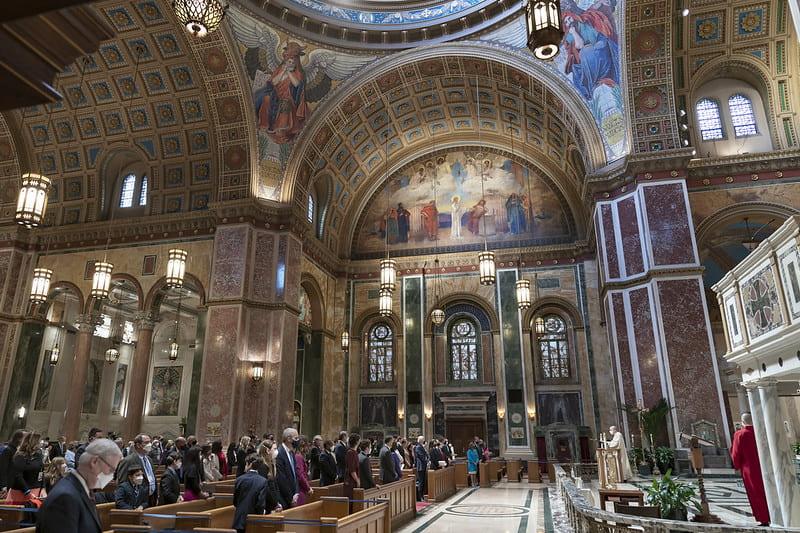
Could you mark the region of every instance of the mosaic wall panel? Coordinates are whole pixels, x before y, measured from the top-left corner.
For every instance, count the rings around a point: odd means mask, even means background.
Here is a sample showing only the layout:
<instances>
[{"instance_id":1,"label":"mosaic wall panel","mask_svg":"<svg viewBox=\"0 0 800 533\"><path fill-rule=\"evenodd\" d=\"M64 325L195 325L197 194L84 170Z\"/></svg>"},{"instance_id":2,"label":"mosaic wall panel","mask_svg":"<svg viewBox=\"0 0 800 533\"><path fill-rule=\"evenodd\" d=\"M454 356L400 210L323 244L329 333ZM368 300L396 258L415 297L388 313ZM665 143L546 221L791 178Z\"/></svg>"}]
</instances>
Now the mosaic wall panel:
<instances>
[{"instance_id":1,"label":"mosaic wall panel","mask_svg":"<svg viewBox=\"0 0 800 533\"><path fill-rule=\"evenodd\" d=\"M779 300L779 296L775 278L775 274L771 265L766 265L755 275L741 284L740 292L750 339L755 339L781 326L784 321L783 314Z\"/></svg>"},{"instance_id":2,"label":"mosaic wall panel","mask_svg":"<svg viewBox=\"0 0 800 533\"><path fill-rule=\"evenodd\" d=\"M244 226L235 226L233 227L221 227L216 230L210 297L212 299L240 298L243 294L246 269L248 242L248 229Z\"/></svg>"}]
</instances>

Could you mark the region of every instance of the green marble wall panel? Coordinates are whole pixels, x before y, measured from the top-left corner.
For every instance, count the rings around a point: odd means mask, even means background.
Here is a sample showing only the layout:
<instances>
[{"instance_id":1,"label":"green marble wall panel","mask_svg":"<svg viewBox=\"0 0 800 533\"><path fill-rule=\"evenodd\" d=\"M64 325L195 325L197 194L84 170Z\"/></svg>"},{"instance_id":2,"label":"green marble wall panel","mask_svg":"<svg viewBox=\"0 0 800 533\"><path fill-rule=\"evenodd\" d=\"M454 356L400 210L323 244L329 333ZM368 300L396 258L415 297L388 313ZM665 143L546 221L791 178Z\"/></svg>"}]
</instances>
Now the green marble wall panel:
<instances>
[{"instance_id":1,"label":"green marble wall panel","mask_svg":"<svg viewBox=\"0 0 800 533\"><path fill-rule=\"evenodd\" d=\"M419 428L421 432L424 425L422 398L422 375L423 363L422 359L423 343L423 282L420 276L402 277L403 296L402 303L403 316L401 318L404 330L404 348L406 375L406 417L409 434L413 436L414 428Z\"/></svg>"},{"instance_id":2,"label":"green marble wall panel","mask_svg":"<svg viewBox=\"0 0 800 533\"><path fill-rule=\"evenodd\" d=\"M207 310L199 310L197 320L197 328L195 346L193 357L193 365L190 388L189 403L187 415L187 434L195 434L197 417L203 358L205 333L207 321Z\"/></svg>"},{"instance_id":3,"label":"green marble wall panel","mask_svg":"<svg viewBox=\"0 0 800 533\"><path fill-rule=\"evenodd\" d=\"M516 300L515 285L517 278L516 270L499 270L497 280L497 292L501 323L501 333L506 393L506 417L508 442L508 446L528 446L527 425L522 358L522 337L519 313Z\"/></svg>"},{"instance_id":4,"label":"green marble wall panel","mask_svg":"<svg viewBox=\"0 0 800 533\"><path fill-rule=\"evenodd\" d=\"M16 355L12 375L16 377L10 382L3 419L2 434L7 436L14 428L18 427L19 423L16 418L16 410L23 404L29 411L32 396L35 377L43 340L44 325L39 323L26 323L22 326L20 340Z\"/></svg>"}]
</instances>

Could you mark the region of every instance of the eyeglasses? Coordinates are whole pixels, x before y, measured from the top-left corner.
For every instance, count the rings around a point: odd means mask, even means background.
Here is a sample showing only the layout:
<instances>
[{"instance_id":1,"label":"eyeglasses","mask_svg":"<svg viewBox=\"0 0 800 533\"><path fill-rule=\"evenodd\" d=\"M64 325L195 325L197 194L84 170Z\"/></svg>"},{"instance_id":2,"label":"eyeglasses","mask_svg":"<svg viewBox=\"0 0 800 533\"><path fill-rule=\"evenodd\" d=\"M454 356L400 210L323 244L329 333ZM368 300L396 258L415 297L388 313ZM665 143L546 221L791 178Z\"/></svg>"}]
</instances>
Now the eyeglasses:
<instances>
[{"instance_id":1,"label":"eyeglasses","mask_svg":"<svg viewBox=\"0 0 800 533\"><path fill-rule=\"evenodd\" d=\"M97 457L110 468L110 469L115 470L115 467L110 464L103 456L99 456L99 455L95 457Z\"/></svg>"}]
</instances>

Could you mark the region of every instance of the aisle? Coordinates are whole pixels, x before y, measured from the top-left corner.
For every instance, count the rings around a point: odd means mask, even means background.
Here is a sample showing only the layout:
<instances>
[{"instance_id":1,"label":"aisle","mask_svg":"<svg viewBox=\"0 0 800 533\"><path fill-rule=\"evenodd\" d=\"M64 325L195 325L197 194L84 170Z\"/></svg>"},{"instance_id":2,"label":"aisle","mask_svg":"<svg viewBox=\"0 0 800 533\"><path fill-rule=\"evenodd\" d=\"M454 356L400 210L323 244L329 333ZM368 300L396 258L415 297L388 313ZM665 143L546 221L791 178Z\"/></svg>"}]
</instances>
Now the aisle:
<instances>
[{"instance_id":1,"label":"aisle","mask_svg":"<svg viewBox=\"0 0 800 533\"><path fill-rule=\"evenodd\" d=\"M525 483L509 483L504 481L489 488L482 488L461 490L445 502L428 506L415 521L400 529L398 533L419 533L424 532L447 533L521 533L525 532L546 533L564 533L561 528L554 529L553 522L550 491L555 490L553 485L532 485Z\"/></svg>"}]
</instances>

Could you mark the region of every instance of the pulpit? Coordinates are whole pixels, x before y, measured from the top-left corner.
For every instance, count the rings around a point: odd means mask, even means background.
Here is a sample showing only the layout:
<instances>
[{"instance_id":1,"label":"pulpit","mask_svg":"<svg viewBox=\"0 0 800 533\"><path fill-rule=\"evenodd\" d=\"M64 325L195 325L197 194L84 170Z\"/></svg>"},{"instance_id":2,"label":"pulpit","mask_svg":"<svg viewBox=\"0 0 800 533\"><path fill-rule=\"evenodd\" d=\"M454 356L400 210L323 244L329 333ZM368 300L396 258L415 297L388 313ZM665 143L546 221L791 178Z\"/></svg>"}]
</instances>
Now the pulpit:
<instances>
[{"instance_id":1,"label":"pulpit","mask_svg":"<svg viewBox=\"0 0 800 533\"><path fill-rule=\"evenodd\" d=\"M600 487L604 489L612 489L616 488L616 484L623 481L622 476L623 471L622 467L620 450L612 448L597 448L596 454L600 484Z\"/></svg>"}]
</instances>

